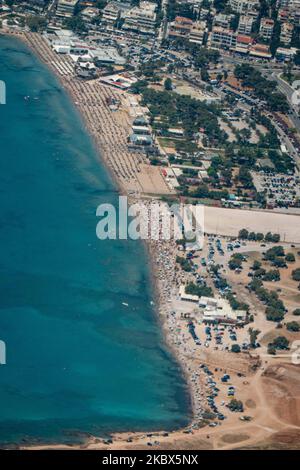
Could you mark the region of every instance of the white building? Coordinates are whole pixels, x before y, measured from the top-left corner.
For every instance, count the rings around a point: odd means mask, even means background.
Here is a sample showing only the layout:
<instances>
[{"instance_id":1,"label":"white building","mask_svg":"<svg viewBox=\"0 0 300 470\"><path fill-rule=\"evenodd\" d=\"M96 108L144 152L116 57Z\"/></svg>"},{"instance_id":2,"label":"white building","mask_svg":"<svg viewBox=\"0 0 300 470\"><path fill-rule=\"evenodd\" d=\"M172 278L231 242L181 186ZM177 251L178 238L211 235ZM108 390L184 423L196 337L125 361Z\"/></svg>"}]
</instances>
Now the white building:
<instances>
[{"instance_id":1,"label":"white building","mask_svg":"<svg viewBox=\"0 0 300 470\"><path fill-rule=\"evenodd\" d=\"M56 16L66 18L70 18L74 15L75 9L76 6L79 0L58 0L56 15Z\"/></svg>"},{"instance_id":2,"label":"white building","mask_svg":"<svg viewBox=\"0 0 300 470\"><path fill-rule=\"evenodd\" d=\"M239 21L238 29L238 33L244 35L250 35L252 31L254 20L255 19L251 16L247 15L241 15Z\"/></svg>"},{"instance_id":3,"label":"white building","mask_svg":"<svg viewBox=\"0 0 300 470\"><path fill-rule=\"evenodd\" d=\"M289 45L291 42L293 34L294 27L291 23L284 22L281 26L280 42L285 45Z\"/></svg>"},{"instance_id":4,"label":"white building","mask_svg":"<svg viewBox=\"0 0 300 470\"><path fill-rule=\"evenodd\" d=\"M101 19L102 24L110 25L111 26L115 26L115 25L119 18L121 13L121 8L118 2L109 2L102 11L102 21Z\"/></svg>"},{"instance_id":5,"label":"white building","mask_svg":"<svg viewBox=\"0 0 300 470\"><path fill-rule=\"evenodd\" d=\"M199 22L194 22L190 31L189 38L189 42L198 44L202 45L203 43L204 37L206 30L206 22L204 21L197 21Z\"/></svg>"},{"instance_id":6,"label":"white building","mask_svg":"<svg viewBox=\"0 0 300 470\"><path fill-rule=\"evenodd\" d=\"M199 306L202 310L203 315L202 320L205 322L211 323L234 324L241 324L245 323L247 316L247 312L243 310L233 310L229 303L227 299L221 298L216 299L214 298L201 297L199 301Z\"/></svg>"},{"instance_id":7,"label":"white building","mask_svg":"<svg viewBox=\"0 0 300 470\"><path fill-rule=\"evenodd\" d=\"M81 15L85 21L90 21L99 16L100 10L96 8L88 7L81 11Z\"/></svg>"},{"instance_id":8,"label":"white building","mask_svg":"<svg viewBox=\"0 0 300 470\"><path fill-rule=\"evenodd\" d=\"M295 48L288 48L290 49L279 47L276 52L275 56L278 61L289 61L293 60L297 52L297 49Z\"/></svg>"},{"instance_id":9,"label":"white building","mask_svg":"<svg viewBox=\"0 0 300 470\"><path fill-rule=\"evenodd\" d=\"M127 12L124 16L125 21L122 27L125 30L130 30L138 32L144 34L148 34L155 35L156 17L156 9L157 5L153 3L145 1L142 1L139 6L134 7Z\"/></svg>"},{"instance_id":10,"label":"white building","mask_svg":"<svg viewBox=\"0 0 300 470\"><path fill-rule=\"evenodd\" d=\"M233 11L240 14L246 14L249 12L253 11L258 10L259 6L260 5L258 0L230 0L229 3L230 6Z\"/></svg>"},{"instance_id":11,"label":"white building","mask_svg":"<svg viewBox=\"0 0 300 470\"><path fill-rule=\"evenodd\" d=\"M199 297L198 295L194 295L188 294L185 292L185 285L181 285L179 289L179 292L180 300L192 302L198 303L199 301Z\"/></svg>"},{"instance_id":12,"label":"white building","mask_svg":"<svg viewBox=\"0 0 300 470\"><path fill-rule=\"evenodd\" d=\"M235 15L228 14L230 15L226 14L218 13L220 14L215 15L213 19L213 26L218 26L224 28L230 28L231 21L234 16Z\"/></svg>"},{"instance_id":13,"label":"white building","mask_svg":"<svg viewBox=\"0 0 300 470\"><path fill-rule=\"evenodd\" d=\"M274 26L274 22L272 19L268 18L264 18L261 20L260 29L260 35L264 40L268 41L271 39L273 32Z\"/></svg>"}]
</instances>

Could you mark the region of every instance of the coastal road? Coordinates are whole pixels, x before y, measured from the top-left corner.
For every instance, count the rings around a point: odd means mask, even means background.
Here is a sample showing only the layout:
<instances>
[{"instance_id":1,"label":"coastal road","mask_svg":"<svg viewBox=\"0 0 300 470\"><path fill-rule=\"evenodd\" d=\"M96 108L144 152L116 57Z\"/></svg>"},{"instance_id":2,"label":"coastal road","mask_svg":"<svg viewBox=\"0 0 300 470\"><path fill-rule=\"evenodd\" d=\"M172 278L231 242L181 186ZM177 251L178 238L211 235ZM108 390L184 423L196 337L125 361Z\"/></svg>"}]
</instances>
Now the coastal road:
<instances>
[{"instance_id":1,"label":"coastal road","mask_svg":"<svg viewBox=\"0 0 300 470\"><path fill-rule=\"evenodd\" d=\"M167 16L168 0L162 0L161 8L162 14L163 12L163 17L159 31L158 38L159 45L165 38L166 38L168 26Z\"/></svg>"},{"instance_id":2,"label":"coastal road","mask_svg":"<svg viewBox=\"0 0 300 470\"><path fill-rule=\"evenodd\" d=\"M290 104L292 112L289 116L293 123L295 128L299 131L300 131L299 107L300 106L294 103L293 102L292 97L295 91L296 90L281 78L281 73L275 72L273 72L271 76L277 83L278 87L278 88L286 97Z\"/></svg>"},{"instance_id":3,"label":"coastal road","mask_svg":"<svg viewBox=\"0 0 300 470\"><path fill-rule=\"evenodd\" d=\"M281 143L285 145L287 149L289 154L291 155L295 162L299 170L300 170L300 157L297 152L293 144L289 138L286 134L279 126L274 119L270 119L277 132L280 139Z\"/></svg>"}]
</instances>

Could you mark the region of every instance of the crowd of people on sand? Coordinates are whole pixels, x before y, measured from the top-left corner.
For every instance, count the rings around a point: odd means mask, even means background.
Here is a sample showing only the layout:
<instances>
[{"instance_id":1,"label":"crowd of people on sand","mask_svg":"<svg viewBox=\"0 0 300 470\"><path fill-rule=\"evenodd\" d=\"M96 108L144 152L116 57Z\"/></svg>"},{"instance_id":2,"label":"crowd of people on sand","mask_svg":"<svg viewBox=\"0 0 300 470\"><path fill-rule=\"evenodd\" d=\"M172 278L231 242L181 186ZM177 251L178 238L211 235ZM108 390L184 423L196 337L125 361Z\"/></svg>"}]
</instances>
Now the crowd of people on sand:
<instances>
[{"instance_id":1,"label":"crowd of people on sand","mask_svg":"<svg viewBox=\"0 0 300 470\"><path fill-rule=\"evenodd\" d=\"M44 38L39 35L31 33L26 33L24 37L28 44L55 73L59 75L62 83L72 97L74 102L83 116L87 129L92 136L102 156L112 171L121 189L139 192L143 190L136 175L140 172L140 165L143 161L142 155L138 153L129 152L127 142L127 138L130 131L130 123L127 112L122 109L122 104L118 111L111 111L108 104L109 99L115 99L125 103L122 91L107 86L103 84L98 80L83 81L76 77L70 66L72 59L65 55L59 55L54 52ZM65 71L69 71L68 75Z\"/></svg>"},{"instance_id":2,"label":"crowd of people on sand","mask_svg":"<svg viewBox=\"0 0 300 470\"><path fill-rule=\"evenodd\" d=\"M127 145L127 139L130 129L130 124L127 113L111 111L107 103L109 98L116 98L122 102L122 92L102 84L98 80L82 81L76 78L69 65L70 58L64 55L57 55L40 35L26 33L24 38L28 44L56 74L59 74L63 84L70 94L84 119L88 130L93 137L102 155L119 184L126 191L134 189L138 193L142 191L137 177L141 155L129 152ZM189 340L189 333L180 320L179 314L172 310L171 298L176 294L178 287L184 280L184 274L176 270L176 255L177 249L175 241L156 240L150 242L150 247L159 299L158 311L162 320L167 342L175 353L187 378L190 388L193 411L193 422L190 427L197 427L197 421L201 419L204 411L205 385L200 366L200 358L195 361L196 349Z\"/></svg>"},{"instance_id":3,"label":"crowd of people on sand","mask_svg":"<svg viewBox=\"0 0 300 470\"><path fill-rule=\"evenodd\" d=\"M201 368L201 358L195 344L190 340L191 338L186 322L182 321L180 313L174 309L173 301L178 295L178 290L179 286L187 281L188 274L184 272L176 266L176 257L178 253L178 246L173 238L166 240L162 238L161 227L153 227L153 221L150 229L152 234L157 232L155 239L150 237L149 244L158 299L158 311L162 324L167 342L169 346L176 355L189 384L193 411L193 421L191 424L191 428L197 427L197 422L203 418L206 391L205 376ZM144 201L150 211L151 201Z\"/></svg>"},{"instance_id":4,"label":"crowd of people on sand","mask_svg":"<svg viewBox=\"0 0 300 470\"><path fill-rule=\"evenodd\" d=\"M175 241L167 241L159 240L150 242L154 267L154 273L158 290L159 302L158 309L160 317L162 320L167 342L176 355L188 381L191 395L193 412L193 422L190 427L197 427L197 421L203 417L205 398L205 390L204 377L200 368L201 361L196 348L190 341L190 335L186 327L186 323L181 321L179 313L173 310L172 299L177 294L179 285L183 279L183 274L175 270L177 247Z\"/></svg>"}]
</instances>

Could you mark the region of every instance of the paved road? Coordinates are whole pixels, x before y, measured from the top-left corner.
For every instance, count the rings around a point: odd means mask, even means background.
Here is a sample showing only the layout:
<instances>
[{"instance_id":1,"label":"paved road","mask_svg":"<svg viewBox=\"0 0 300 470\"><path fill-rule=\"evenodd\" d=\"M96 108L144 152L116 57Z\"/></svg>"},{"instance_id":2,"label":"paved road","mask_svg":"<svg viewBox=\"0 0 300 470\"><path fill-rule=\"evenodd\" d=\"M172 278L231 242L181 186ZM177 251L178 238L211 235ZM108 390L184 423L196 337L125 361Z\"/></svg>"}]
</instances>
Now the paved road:
<instances>
[{"instance_id":1,"label":"paved road","mask_svg":"<svg viewBox=\"0 0 300 470\"><path fill-rule=\"evenodd\" d=\"M300 132L299 106L299 105L293 103L292 98L293 94L296 90L293 88L280 77L280 73L276 72L272 72L272 78L276 81L278 85L278 89L286 96L291 106L292 114L290 114L290 117L293 122L295 128Z\"/></svg>"}]
</instances>

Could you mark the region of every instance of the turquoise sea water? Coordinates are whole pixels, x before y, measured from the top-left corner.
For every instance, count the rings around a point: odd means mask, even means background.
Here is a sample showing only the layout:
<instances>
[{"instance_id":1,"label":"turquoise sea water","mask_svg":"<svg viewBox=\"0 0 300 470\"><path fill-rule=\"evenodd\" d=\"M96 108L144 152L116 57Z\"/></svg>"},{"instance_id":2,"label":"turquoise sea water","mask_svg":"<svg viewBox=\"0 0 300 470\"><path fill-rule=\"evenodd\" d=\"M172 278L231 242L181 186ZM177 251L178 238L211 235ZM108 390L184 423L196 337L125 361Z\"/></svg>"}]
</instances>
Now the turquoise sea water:
<instances>
[{"instance_id":1,"label":"turquoise sea water","mask_svg":"<svg viewBox=\"0 0 300 470\"><path fill-rule=\"evenodd\" d=\"M7 105L0 105L0 250L0 338L7 343L7 365L0 365L0 443L15 443L23 439L47 441L74 441L81 432L103 433L122 430L170 429L186 424L189 417L189 402L186 387L177 366L163 344L159 326L150 303L151 293L148 261L141 242L99 241L96 237L96 207L102 202L115 202L118 195L87 134L75 109L55 78L32 54L24 45L14 39L0 37L0 78L7 84Z\"/></svg>"}]
</instances>

